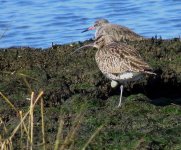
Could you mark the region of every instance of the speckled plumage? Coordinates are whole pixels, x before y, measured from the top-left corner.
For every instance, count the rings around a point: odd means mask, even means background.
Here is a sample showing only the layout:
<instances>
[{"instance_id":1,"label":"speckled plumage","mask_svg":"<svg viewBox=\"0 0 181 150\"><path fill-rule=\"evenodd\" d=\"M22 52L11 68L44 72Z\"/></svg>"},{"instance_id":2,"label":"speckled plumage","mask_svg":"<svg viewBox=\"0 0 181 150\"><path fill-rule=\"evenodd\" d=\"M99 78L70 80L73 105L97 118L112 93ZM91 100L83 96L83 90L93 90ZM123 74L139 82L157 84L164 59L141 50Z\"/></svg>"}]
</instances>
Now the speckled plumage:
<instances>
[{"instance_id":1,"label":"speckled plumage","mask_svg":"<svg viewBox=\"0 0 181 150\"><path fill-rule=\"evenodd\" d=\"M105 76L111 80L112 80L111 85L113 87L117 86L119 81L120 84L121 82L120 91L120 100L118 106L119 108L121 105L123 89L123 84L127 82L134 81L136 81L143 77L146 74L153 74L152 69L142 58L137 50L133 47L124 43L120 43L113 41L113 39L108 37L110 36L109 35L105 35L105 36L102 35L98 37L97 38L94 43L94 47L98 48L98 50L96 53L95 58L98 66L100 70Z\"/></svg>"},{"instance_id":2,"label":"speckled plumage","mask_svg":"<svg viewBox=\"0 0 181 150\"><path fill-rule=\"evenodd\" d=\"M101 35L109 35L109 39L111 37L113 40L114 41L128 40L132 41L145 39L144 38L144 37L139 35L130 29L124 26L109 23L109 21L105 19L101 19L97 20L94 24L95 30L96 28L95 39Z\"/></svg>"},{"instance_id":3,"label":"speckled plumage","mask_svg":"<svg viewBox=\"0 0 181 150\"><path fill-rule=\"evenodd\" d=\"M143 74L151 74L150 70L152 70L150 66L144 61L136 49L131 46L124 44L126 43L120 43L112 42L108 44L98 49L98 50L96 53L95 58L99 68L104 75L109 78L109 79L118 81L122 83L124 80L124 82L128 81L132 79L134 80L134 77L140 76ZM127 73L131 73L134 75L129 77L131 78L121 78L120 74L121 75L127 74L130 75Z\"/></svg>"},{"instance_id":4,"label":"speckled plumage","mask_svg":"<svg viewBox=\"0 0 181 150\"><path fill-rule=\"evenodd\" d=\"M88 46L92 46L97 48L98 50L96 53L95 58L98 66L100 70L105 76L111 80L112 80L111 85L112 87L116 87L118 84L118 82L121 83L120 90L121 90L120 95L120 99L118 107L120 107L122 98L123 86L124 83L132 81L136 81L143 77L146 74L156 74L152 72L152 68L144 61L137 50L133 47L122 42L118 42L118 41L126 39L131 40L139 40L143 38L135 33L129 29L128 28L116 25L109 24L108 20L103 19L101 20L96 21L94 26L96 29L95 39L94 43L92 43L88 45L83 46L82 48L86 48ZM94 27L90 27L91 31ZM80 48L75 51L82 49ZM84 30L87 31L89 30Z\"/></svg>"}]
</instances>

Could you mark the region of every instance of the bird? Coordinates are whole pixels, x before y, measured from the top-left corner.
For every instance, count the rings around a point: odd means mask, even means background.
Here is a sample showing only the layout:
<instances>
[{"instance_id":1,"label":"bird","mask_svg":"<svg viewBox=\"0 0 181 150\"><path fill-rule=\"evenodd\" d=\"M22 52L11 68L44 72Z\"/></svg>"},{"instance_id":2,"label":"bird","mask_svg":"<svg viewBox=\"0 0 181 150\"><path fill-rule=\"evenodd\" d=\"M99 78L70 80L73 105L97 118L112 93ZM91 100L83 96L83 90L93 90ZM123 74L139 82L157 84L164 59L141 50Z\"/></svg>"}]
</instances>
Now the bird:
<instances>
[{"instance_id":1,"label":"bird","mask_svg":"<svg viewBox=\"0 0 181 150\"><path fill-rule=\"evenodd\" d=\"M90 30L96 30L95 35L95 39L96 39L101 35L109 35L109 38L113 38L113 41L124 41L128 40L133 41L137 41L141 40L146 39L146 38L136 33L130 29L124 26L119 25L110 23L107 19L99 19L95 21L94 25L88 28L87 28L83 31L81 32L86 32Z\"/></svg>"},{"instance_id":2,"label":"bird","mask_svg":"<svg viewBox=\"0 0 181 150\"><path fill-rule=\"evenodd\" d=\"M100 35L100 36L96 38L93 44L89 44L81 47L75 51L91 46L97 48L97 51L95 55L95 59L97 63L98 67L105 77L106 77L111 80L111 87L114 88L119 84L120 84L120 97L118 107L120 107L122 99L123 87L124 84L132 81L136 81L141 79L146 75L156 75L153 71L153 70L147 62L145 62L141 56L136 48L123 42L116 42L112 39L114 38L106 37L110 35Z\"/></svg>"}]
</instances>

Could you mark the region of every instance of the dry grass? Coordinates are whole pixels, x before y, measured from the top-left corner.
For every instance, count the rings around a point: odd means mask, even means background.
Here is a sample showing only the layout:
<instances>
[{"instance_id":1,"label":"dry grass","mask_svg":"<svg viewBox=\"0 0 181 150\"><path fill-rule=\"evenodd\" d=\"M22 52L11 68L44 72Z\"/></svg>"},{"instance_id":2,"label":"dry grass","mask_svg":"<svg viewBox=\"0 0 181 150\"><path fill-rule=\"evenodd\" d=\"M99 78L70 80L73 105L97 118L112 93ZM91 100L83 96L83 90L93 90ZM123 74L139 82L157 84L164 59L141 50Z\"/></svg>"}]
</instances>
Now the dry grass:
<instances>
[{"instance_id":1,"label":"dry grass","mask_svg":"<svg viewBox=\"0 0 181 150\"><path fill-rule=\"evenodd\" d=\"M23 147L23 141L22 143L23 136L26 136L28 149L33 149L33 137L34 119L34 108L37 102L39 101L43 94L43 91L41 91L36 98L34 95L34 92L32 92L31 97L31 101L29 110L23 115L22 111L18 111L18 110L10 101L10 100L1 93L0 94L4 99L17 114L18 112L18 116L20 120L19 124L14 129L9 137L5 139L1 138L1 141L0 146L2 150L9 150L13 149L13 142L17 142L15 141L14 140L15 135L19 130L21 134L20 143L22 149ZM24 121L27 119L29 119L28 124ZM6 132L5 128L4 127L4 132ZM1 134L0 137L3 137ZM29 147L31 148L28 148Z\"/></svg>"},{"instance_id":2,"label":"dry grass","mask_svg":"<svg viewBox=\"0 0 181 150\"><path fill-rule=\"evenodd\" d=\"M23 79L29 90L30 92L31 90L30 104L28 109L27 112L24 112L18 108L16 108L10 100L1 92L0 91L0 95L3 99L9 106L12 110L14 110L17 115L18 119L19 117L19 122L9 136L9 137L4 138L4 134L8 133L8 130L5 124L1 118L0 119L0 125L3 129L3 130L0 134L0 149L3 150L13 150L15 145L17 145L17 141L19 144L21 149L33 150L36 147L40 148L44 150L46 150L45 131L44 111L43 96L44 92L40 91L38 95L36 96L34 92L32 91L31 87L27 81L25 76L23 76ZM83 108L75 118L74 121L70 129L65 138L63 138L64 122L64 116L60 118L58 130L54 146L54 150L58 150L71 149L74 147L74 142L76 138L77 131L79 130L82 122L83 122L84 115ZM40 106L41 112L41 127L40 125L41 130L39 130L42 135L42 143L41 143L37 145L34 144L34 125L36 124L35 119L35 112L34 112L36 105L39 101L40 101L41 108ZM81 150L85 150L92 140L96 135L103 127L103 125L102 125L94 132L85 144ZM19 139L17 139L16 134L17 134L21 135Z\"/></svg>"}]
</instances>

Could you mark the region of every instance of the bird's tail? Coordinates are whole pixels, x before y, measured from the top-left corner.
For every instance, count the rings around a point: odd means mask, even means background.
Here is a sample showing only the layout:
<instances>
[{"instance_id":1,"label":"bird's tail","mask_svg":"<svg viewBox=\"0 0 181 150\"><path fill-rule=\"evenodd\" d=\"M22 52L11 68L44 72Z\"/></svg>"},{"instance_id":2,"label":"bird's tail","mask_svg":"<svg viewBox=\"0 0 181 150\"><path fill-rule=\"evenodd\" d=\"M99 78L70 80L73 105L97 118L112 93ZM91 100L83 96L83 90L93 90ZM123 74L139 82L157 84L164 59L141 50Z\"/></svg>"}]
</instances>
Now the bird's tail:
<instances>
[{"instance_id":1,"label":"bird's tail","mask_svg":"<svg viewBox=\"0 0 181 150\"><path fill-rule=\"evenodd\" d=\"M142 72L146 74L154 75L158 75L155 73L154 73L152 69L144 69Z\"/></svg>"}]
</instances>

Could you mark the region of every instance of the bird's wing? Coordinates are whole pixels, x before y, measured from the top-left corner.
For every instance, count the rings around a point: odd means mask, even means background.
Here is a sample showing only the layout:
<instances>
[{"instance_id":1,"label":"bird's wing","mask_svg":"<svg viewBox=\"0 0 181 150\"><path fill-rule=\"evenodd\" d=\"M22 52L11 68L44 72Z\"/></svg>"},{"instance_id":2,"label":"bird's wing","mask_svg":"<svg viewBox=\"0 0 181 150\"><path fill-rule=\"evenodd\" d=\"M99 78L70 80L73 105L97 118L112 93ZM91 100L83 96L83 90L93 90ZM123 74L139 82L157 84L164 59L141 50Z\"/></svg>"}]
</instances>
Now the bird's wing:
<instances>
[{"instance_id":1,"label":"bird's wing","mask_svg":"<svg viewBox=\"0 0 181 150\"><path fill-rule=\"evenodd\" d=\"M103 34L112 36L117 39L121 39L119 38L122 37L122 39L134 39L141 38L143 37L134 32L130 29L124 26L113 24L108 24L104 26L100 29L101 34L102 33Z\"/></svg>"},{"instance_id":2,"label":"bird's wing","mask_svg":"<svg viewBox=\"0 0 181 150\"><path fill-rule=\"evenodd\" d=\"M105 54L100 54L102 57L102 62L98 63L100 64L100 68L101 70L101 66L104 71L106 68L106 72L110 73L117 74L128 71L139 72L143 72L146 70L151 70L151 67L144 61L143 60L137 50L131 46L127 45L123 43L119 44L117 43L113 43L111 44L110 44L105 47L103 53Z\"/></svg>"}]
</instances>

